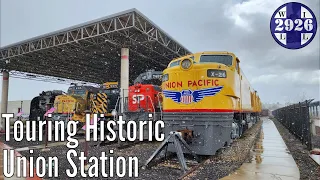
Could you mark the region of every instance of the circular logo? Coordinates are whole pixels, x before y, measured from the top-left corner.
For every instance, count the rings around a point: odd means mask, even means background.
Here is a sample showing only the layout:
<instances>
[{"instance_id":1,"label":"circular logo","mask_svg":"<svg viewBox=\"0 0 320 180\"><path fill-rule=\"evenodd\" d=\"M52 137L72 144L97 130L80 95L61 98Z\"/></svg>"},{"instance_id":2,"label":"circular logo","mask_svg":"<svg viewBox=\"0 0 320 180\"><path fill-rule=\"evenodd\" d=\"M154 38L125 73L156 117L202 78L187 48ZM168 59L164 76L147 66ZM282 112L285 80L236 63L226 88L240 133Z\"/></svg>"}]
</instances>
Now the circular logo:
<instances>
[{"instance_id":1,"label":"circular logo","mask_svg":"<svg viewBox=\"0 0 320 180\"><path fill-rule=\"evenodd\" d=\"M278 44L288 49L299 49L304 47L308 45L312 41L316 34L317 30L317 23L316 18L314 14L310 8L305 5L301 3L295 2L291 2L282 5L274 12L271 18L270 23L270 30L273 37Z\"/></svg>"}]
</instances>

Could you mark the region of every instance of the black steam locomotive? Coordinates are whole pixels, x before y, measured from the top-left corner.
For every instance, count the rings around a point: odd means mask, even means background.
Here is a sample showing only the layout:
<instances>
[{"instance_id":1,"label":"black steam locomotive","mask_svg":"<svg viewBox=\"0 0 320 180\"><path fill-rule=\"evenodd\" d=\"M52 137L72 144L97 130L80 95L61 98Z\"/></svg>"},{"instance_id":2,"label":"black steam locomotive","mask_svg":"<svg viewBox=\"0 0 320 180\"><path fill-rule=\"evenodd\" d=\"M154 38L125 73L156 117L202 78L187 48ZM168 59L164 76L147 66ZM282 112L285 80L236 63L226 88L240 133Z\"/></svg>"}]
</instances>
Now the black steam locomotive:
<instances>
[{"instance_id":1,"label":"black steam locomotive","mask_svg":"<svg viewBox=\"0 0 320 180\"><path fill-rule=\"evenodd\" d=\"M59 90L54 90L52 91L44 91L37 96L32 99L31 102L30 107L30 111L29 120L43 120L44 118L44 114L46 113L47 109L47 105L52 105L52 107L56 96L64 94L63 93L63 91Z\"/></svg>"}]
</instances>

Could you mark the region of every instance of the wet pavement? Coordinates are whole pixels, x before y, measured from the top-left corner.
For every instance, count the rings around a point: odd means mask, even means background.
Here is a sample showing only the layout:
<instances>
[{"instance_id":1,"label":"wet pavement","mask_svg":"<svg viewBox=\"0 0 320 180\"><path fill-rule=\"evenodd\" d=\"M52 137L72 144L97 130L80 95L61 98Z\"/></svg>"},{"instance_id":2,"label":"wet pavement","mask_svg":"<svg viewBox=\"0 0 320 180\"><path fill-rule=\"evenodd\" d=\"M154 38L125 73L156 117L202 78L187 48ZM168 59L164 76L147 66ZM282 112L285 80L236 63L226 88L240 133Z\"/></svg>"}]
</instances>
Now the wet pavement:
<instances>
[{"instance_id":1,"label":"wet pavement","mask_svg":"<svg viewBox=\"0 0 320 180\"><path fill-rule=\"evenodd\" d=\"M283 180L300 179L300 175L299 170L292 156L288 150L286 145L273 122L273 121L264 118L259 140L258 139L250 153L251 155L248 161L241 166L238 170L229 176L222 178L222 180L230 180L234 179L243 180L257 179L262 180L279 179Z\"/></svg>"}]
</instances>

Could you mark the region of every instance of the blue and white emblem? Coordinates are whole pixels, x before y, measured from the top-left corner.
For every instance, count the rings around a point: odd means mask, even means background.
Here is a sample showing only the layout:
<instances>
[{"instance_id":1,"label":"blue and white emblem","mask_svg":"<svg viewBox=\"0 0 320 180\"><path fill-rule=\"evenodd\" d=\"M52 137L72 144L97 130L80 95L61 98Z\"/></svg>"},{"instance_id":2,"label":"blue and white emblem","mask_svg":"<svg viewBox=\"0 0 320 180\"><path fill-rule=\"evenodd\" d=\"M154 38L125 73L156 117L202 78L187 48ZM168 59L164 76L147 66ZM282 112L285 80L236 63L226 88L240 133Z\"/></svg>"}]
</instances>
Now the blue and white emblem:
<instances>
[{"instance_id":1,"label":"blue and white emblem","mask_svg":"<svg viewBox=\"0 0 320 180\"><path fill-rule=\"evenodd\" d=\"M222 90L223 86L218 86L218 87L202 89L193 91L191 90L173 91L167 90L163 90L163 93L166 98L171 98L174 102L178 103L189 104L193 102L197 102L201 101L204 97L209 96L213 96L220 92Z\"/></svg>"},{"instance_id":2,"label":"blue and white emblem","mask_svg":"<svg viewBox=\"0 0 320 180\"><path fill-rule=\"evenodd\" d=\"M192 91L190 90L184 90L181 92L181 96L180 101L185 104L189 104L193 102L193 100Z\"/></svg>"},{"instance_id":3,"label":"blue and white emblem","mask_svg":"<svg viewBox=\"0 0 320 180\"><path fill-rule=\"evenodd\" d=\"M304 47L308 45L314 38L316 34L317 30L317 21L315 15L309 7L301 3L297 2L290 2L280 6L273 14L270 21L270 30L273 37L276 42L283 47L289 49L299 49Z\"/></svg>"}]
</instances>

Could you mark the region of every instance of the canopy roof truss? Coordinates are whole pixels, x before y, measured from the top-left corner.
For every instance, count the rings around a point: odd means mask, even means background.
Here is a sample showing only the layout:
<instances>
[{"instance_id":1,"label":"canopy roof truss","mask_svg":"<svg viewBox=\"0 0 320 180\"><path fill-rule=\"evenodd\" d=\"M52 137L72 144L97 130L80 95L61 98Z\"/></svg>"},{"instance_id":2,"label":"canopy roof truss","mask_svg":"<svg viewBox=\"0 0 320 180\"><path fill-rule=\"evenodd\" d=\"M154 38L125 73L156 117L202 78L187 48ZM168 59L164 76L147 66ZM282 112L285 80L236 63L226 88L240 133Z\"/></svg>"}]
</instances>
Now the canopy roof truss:
<instances>
[{"instance_id":1,"label":"canopy roof truss","mask_svg":"<svg viewBox=\"0 0 320 180\"><path fill-rule=\"evenodd\" d=\"M41 75L42 78L48 77L52 81L61 82L61 79L69 79L100 84L107 81L120 81L120 53L122 46L130 49L129 57L130 61L130 80L132 81L140 74L148 69L153 69L162 71L172 59L189 54L190 52L148 19L141 13L135 9L131 9L123 12L65 29L11 45L0 48L0 69L7 70L24 77L26 76L23 72Z\"/></svg>"}]
</instances>

